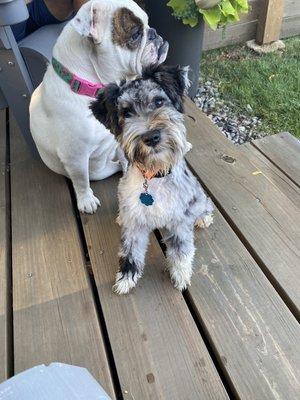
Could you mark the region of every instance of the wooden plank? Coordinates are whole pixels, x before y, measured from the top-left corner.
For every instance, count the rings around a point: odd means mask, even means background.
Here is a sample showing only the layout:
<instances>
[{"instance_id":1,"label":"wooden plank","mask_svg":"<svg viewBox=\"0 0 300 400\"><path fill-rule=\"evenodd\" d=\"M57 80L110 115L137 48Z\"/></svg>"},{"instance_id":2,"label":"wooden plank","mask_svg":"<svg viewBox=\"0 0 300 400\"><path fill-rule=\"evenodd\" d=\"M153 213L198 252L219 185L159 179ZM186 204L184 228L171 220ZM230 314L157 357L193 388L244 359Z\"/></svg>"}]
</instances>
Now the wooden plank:
<instances>
[{"instance_id":1,"label":"wooden plank","mask_svg":"<svg viewBox=\"0 0 300 400\"><path fill-rule=\"evenodd\" d=\"M300 16L300 4L299 0L285 0L284 11L284 17L289 17L295 15L296 15Z\"/></svg>"},{"instance_id":2,"label":"wooden plank","mask_svg":"<svg viewBox=\"0 0 300 400\"><path fill-rule=\"evenodd\" d=\"M236 398L243 399L276 400L280 399L289 400L294 400L300 397L300 359L299 354L300 328L296 320L287 308L281 299L227 223L220 213L216 210L213 226L196 234L196 246L197 250L194 265L194 275L192 279L192 285L188 291L188 295L208 336L227 377L233 387Z\"/></svg>"},{"instance_id":3,"label":"wooden plank","mask_svg":"<svg viewBox=\"0 0 300 400\"><path fill-rule=\"evenodd\" d=\"M257 27L257 20L252 20L254 21L236 24L226 27L225 31L221 29L207 33L205 33L204 40L203 50L208 50L227 46L242 43L254 38L256 33Z\"/></svg>"},{"instance_id":4,"label":"wooden plank","mask_svg":"<svg viewBox=\"0 0 300 400\"><path fill-rule=\"evenodd\" d=\"M244 154L251 162L255 167L254 175L258 176L262 172L268 181L283 193L298 207L300 203L300 188L296 185L275 165L270 161L256 148L250 143L247 143L239 147L239 151Z\"/></svg>"},{"instance_id":5,"label":"wooden plank","mask_svg":"<svg viewBox=\"0 0 300 400\"><path fill-rule=\"evenodd\" d=\"M225 29L221 28L214 31L210 29L207 25L205 27L203 49L208 50L222 47L246 42L248 40L255 38L257 30L259 16L262 12L262 0L254 0L249 2L251 7L249 13L245 14L241 14L241 18L238 22L228 25ZM286 0L284 8L284 16L281 27L280 38L284 38L300 34L300 2L297 0Z\"/></svg>"},{"instance_id":6,"label":"wooden plank","mask_svg":"<svg viewBox=\"0 0 300 400\"><path fill-rule=\"evenodd\" d=\"M187 157L189 162L201 180L218 203L256 259L259 260L260 265L284 298L286 302L299 318L300 294L299 246L300 240L300 217L299 208L284 194L270 183L263 174L256 176L252 173L257 169L244 155L239 153L239 149L224 137L213 123L188 99L187 104L187 127L190 140L194 147Z\"/></svg>"},{"instance_id":7,"label":"wooden plank","mask_svg":"<svg viewBox=\"0 0 300 400\"><path fill-rule=\"evenodd\" d=\"M7 211L6 206L6 185L5 181L6 169L6 123L5 110L0 110L0 382L8 378L8 350L7 346L8 342L7 333L7 326L8 322L7 317L7 286L8 272L7 253L8 245L7 240L6 213Z\"/></svg>"},{"instance_id":8,"label":"wooden plank","mask_svg":"<svg viewBox=\"0 0 300 400\"><path fill-rule=\"evenodd\" d=\"M224 28L220 28L214 31L205 24L203 49L205 50L217 48L240 43L244 42L251 39L255 37L258 17L261 10L261 5L260 0L254 0L249 2L250 6L250 11L246 14L240 14L240 21L231 24Z\"/></svg>"},{"instance_id":9,"label":"wooden plank","mask_svg":"<svg viewBox=\"0 0 300 400\"><path fill-rule=\"evenodd\" d=\"M279 39L282 22L284 11L284 6L285 0L264 0L262 8L259 17L256 38L257 43L262 44L267 44L275 41Z\"/></svg>"},{"instance_id":10,"label":"wooden plank","mask_svg":"<svg viewBox=\"0 0 300 400\"><path fill-rule=\"evenodd\" d=\"M280 36L280 38L287 38L293 36L299 35L300 33L300 14L293 16L284 18L283 21Z\"/></svg>"},{"instance_id":11,"label":"wooden plank","mask_svg":"<svg viewBox=\"0 0 300 400\"><path fill-rule=\"evenodd\" d=\"M240 20L235 22L233 22L229 25L225 27L225 32L224 32L226 35L226 31L229 27L234 26L240 25L248 22L252 22L258 20L259 15L261 11L261 4L260 0L251 0L253 1L249 1L249 4L250 8L248 13L240 13ZM212 32L212 34L217 31L213 31L206 23L205 27L205 31L204 29L205 35ZM224 31L224 27L223 29L222 27L217 30Z\"/></svg>"},{"instance_id":12,"label":"wooden plank","mask_svg":"<svg viewBox=\"0 0 300 400\"><path fill-rule=\"evenodd\" d=\"M252 144L277 166L280 169L296 184L300 187L300 141L295 137L289 133L280 133L280 134L269 136L259 140L254 141Z\"/></svg>"},{"instance_id":13,"label":"wooden plank","mask_svg":"<svg viewBox=\"0 0 300 400\"><path fill-rule=\"evenodd\" d=\"M110 340L124 399L162 399L166 400L183 399L226 399L227 395L182 295L172 287L168 274L164 271L164 257L155 239L151 241L145 274L134 291L126 296L119 296L111 292L118 265L118 252L120 237L119 228L115 222L117 211L117 198L116 194L117 178L113 177L93 184L93 189L101 199L101 207L95 216L82 216L83 223L98 291Z\"/></svg>"},{"instance_id":14,"label":"wooden plank","mask_svg":"<svg viewBox=\"0 0 300 400\"><path fill-rule=\"evenodd\" d=\"M92 294L85 267L77 225L73 213L70 195L64 178L52 172L38 160L32 160L28 154L26 147L15 123L12 124L12 158L11 177L12 199L12 249L14 328L14 341L15 369L16 373L41 363L60 362L86 367L114 399L114 392L102 336L99 325Z\"/></svg>"}]
</instances>

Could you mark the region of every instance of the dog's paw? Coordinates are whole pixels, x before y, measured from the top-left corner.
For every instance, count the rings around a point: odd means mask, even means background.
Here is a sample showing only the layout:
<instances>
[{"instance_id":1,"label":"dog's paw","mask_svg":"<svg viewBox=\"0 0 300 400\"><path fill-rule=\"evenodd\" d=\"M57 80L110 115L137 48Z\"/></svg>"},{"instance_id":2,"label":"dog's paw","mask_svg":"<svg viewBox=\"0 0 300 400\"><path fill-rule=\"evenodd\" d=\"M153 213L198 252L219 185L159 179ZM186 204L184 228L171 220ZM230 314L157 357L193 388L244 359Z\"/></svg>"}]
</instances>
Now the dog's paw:
<instances>
[{"instance_id":1,"label":"dog's paw","mask_svg":"<svg viewBox=\"0 0 300 400\"><path fill-rule=\"evenodd\" d=\"M192 273L183 268L181 269L177 269L179 268L174 269L170 268L170 274L171 280L174 286L174 287L180 291L187 289L187 287L191 285L191 277Z\"/></svg>"},{"instance_id":2,"label":"dog's paw","mask_svg":"<svg viewBox=\"0 0 300 400\"><path fill-rule=\"evenodd\" d=\"M79 211L83 213L87 213L91 214L95 213L97 209L100 205L100 201L93 193L91 189L87 194L78 197L77 204Z\"/></svg>"},{"instance_id":3,"label":"dog's paw","mask_svg":"<svg viewBox=\"0 0 300 400\"><path fill-rule=\"evenodd\" d=\"M199 218L195 223L195 227L200 229L201 228L208 228L213 222L213 214L207 214L209 215L205 215L203 218Z\"/></svg>"},{"instance_id":4,"label":"dog's paw","mask_svg":"<svg viewBox=\"0 0 300 400\"><path fill-rule=\"evenodd\" d=\"M113 291L117 294L121 295L124 294L128 294L130 290L136 286L137 280L141 277L137 274L132 275L132 273L130 272L124 274L120 272L118 272L116 276L116 281L114 285L113 286Z\"/></svg>"}]
</instances>

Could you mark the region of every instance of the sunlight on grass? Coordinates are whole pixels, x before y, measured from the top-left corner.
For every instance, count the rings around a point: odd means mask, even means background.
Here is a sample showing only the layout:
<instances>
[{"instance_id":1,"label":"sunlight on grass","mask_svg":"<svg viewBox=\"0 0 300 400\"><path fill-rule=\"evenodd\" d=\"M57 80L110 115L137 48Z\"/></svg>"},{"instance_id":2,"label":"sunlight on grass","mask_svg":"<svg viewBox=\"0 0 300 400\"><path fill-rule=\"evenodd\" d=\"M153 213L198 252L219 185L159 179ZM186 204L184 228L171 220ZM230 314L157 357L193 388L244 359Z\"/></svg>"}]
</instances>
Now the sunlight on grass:
<instances>
[{"instance_id":1,"label":"sunlight on grass","mask_svg":"<svg viewBox=\"0 0 300 400\"><path fill-rule=\"evenodd\" d=\"M244 46L229 47L204 53L201 65L201 75L203 79L212 79L220 83L220 91L224 99L233 102L237 110L245 112L248 103L253 108L253 114L261 118L262 122L261 130L270 133L277 133L281 131L289 131L300 138L300 37L295 37L284 41L286 45L286 49L280 52L262 55L257 55Z\"/></svg>"}]
</instances>

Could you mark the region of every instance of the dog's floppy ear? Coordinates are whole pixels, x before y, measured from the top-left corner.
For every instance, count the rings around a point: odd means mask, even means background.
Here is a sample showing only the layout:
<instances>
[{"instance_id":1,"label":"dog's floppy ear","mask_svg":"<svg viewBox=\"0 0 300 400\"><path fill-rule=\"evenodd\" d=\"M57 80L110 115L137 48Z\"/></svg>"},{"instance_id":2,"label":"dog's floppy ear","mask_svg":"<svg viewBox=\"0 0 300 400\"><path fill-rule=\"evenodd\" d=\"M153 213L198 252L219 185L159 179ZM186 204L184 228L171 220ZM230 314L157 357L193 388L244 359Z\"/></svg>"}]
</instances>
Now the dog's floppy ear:
<instances>
[{"instance_id":1,"label":"dog's floppy ear","mask_svg":"<svg viewBox=\"0 0 300 400\"><path fill-rule=\"evenodd\" d=\"M120 87L116 84L109 84L105 89L101 91L97 98L97 100L91 103L90 108L92 111L95 118L99 121L108 129L115 135L118 136L121 132L121 128L119 124L117 105L117 101L120 93Z\"/></svg>"},{"instance_id":2,"label":"dog's floppy ear","mask_svg":"<svg viewBox=\"0 0 300 400\"><path fill-rule=\"evenodd\" d=\"M189 81L188 76L189 67L172 66L162 65L149 66L143 70L143 79L151 79L160 85L172 102L174 106L179 112L183 113L183 98L187 91L190 85Z\"/></svg>"},{"instance_id":3,"label":"dog's floppy ear","mask_svg":"<svg viewBox=\"0 0 300 400\"><path fill-rule=\"evenodd\" d=\"M104 29L106 24L104 16L108 20L106 15L106 11L104 8L102 14L99 5L93 1L89 1L82 6L79 10L76 15L73 19L71 23L75 30L82 36L93 38L93 40L98 44L101 40L101 33Z\"/></svg>"}]
</instances>

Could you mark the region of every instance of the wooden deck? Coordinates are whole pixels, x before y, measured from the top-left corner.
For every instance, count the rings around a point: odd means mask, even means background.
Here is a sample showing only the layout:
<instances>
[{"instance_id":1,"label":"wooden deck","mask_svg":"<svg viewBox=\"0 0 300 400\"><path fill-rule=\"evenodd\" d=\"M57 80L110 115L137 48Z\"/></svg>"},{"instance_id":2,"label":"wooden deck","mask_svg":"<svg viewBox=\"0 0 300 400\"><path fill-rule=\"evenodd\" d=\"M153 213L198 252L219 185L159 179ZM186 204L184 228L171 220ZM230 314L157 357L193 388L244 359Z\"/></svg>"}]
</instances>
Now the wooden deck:
<instances>
[{"instance_id":1,"label":"wooden deck","mask_svg":"<svg viewBox=\"0 0 300 400\"><path fill-rule=\"evenodd\" d=\"M300 331L298 323L300 314L300 143L288 134L277 135L239 147L232 145L190 101L187 105L187 124L190 140L194 146L187 158L192 169L213 199L216 208L214 224L207 230L196 233L197 254L191 289L182 294L174 289L164 268L164 255L157 239L153 233L144 277L130 295L121 297L112 293L111 288L118 263L119 228L115 223L117 210L116 191L118 176L96 183L92 187L103 202L95 216L79 215L74 204L74 193L65 178L51 172L39 161L31 159L14 122L7 111L0 111L0 376L0 382L21 371L37 364L57 361L86 367L102 385L113 399L136 400L208 400L212 399L293 400L300 398Z\"/></svg>"}]
</instances>

